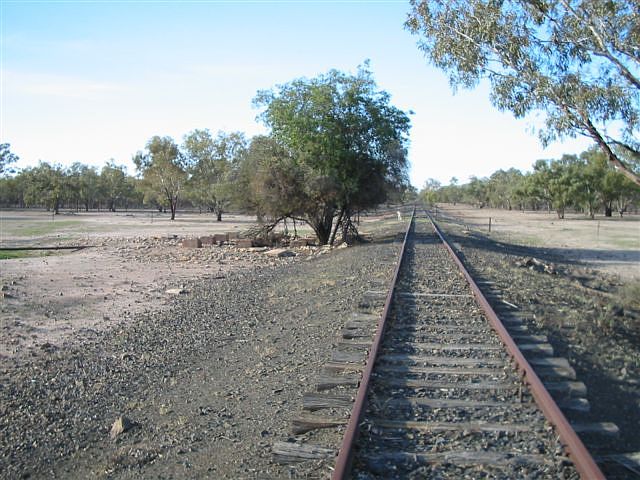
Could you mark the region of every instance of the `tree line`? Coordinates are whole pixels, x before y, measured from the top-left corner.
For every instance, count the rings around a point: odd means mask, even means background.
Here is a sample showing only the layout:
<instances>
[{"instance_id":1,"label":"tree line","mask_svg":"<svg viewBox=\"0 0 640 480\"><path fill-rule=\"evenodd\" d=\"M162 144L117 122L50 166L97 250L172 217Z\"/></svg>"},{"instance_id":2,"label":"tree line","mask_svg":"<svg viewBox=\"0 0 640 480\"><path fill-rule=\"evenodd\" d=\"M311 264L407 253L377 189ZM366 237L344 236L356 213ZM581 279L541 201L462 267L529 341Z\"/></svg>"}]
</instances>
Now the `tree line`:
<instances>
[{"instance_id":1,"label":"tree line","mask_svg":"<svg viewBox=\"0 0 640 480\"><path fill-rule=\"evenodd\" d=\"M138 207L142 204L142 197L138 187L138 179L128 175L124 166L118 165L111 159L100 169L80 163L75 163L69 167L41 161L37 166L24 169L13 175L0 178L0 204L4 207L43 207L57 214L63 206L77 211L102 210L114 211L118 208ZM8 151L10 147L6 144L2 146ZM19 159L14 154L15 160Z\"/></svg>"},{"instance_id":2,"label":"tree line","mask_svg":"<svg viewBox=\"0 0 640 480\"><path fill-rule=\"evenodd\" d=\"M581 209L591 216L602 206L608 216L615 210L622 212L637 199L637 190L629 182L640 187L640 76L639 36L637 2L628 0L561 0L557 2L518 0L412 0L405 28L418 37L418 47L430 63L446 73L453 88L472 88L485 79L490 84L492 104L520 119L532 113L544 113L544 125L538 132L543 145L565 137L586 136L599 148L579 156L537 162L529 175L513 170L497 171L488 179L473 178L467 185L426 185L423 196L494 206L555 209L561 218L567 208ZM45 163L2 181L2 204L45 205L56 210L61 202L99 204L113 209L118 202L152 205L170 210L173 219L181 201L214 211L218 219L232 204L267 220L266 229L289 217L305 221L314 229L321 243L333 242L339 232L343 239L357 234L352 218L357 212L408 192L406 151L410 124L407 114L391 105L388 93L378 90L366 63L354 76L333 70L312 79L299 79L258 94L253 103L263 109L260 118L270 130L269 135L247 139L240 133L212 135L206 130L195 130L179 145L169 137L153 137L134 158L138 174L134 178L119 174L125 172L111 161L115 185L111 192L101 170L84 175L101 179L90 195L83 193L81 164L73 171ZM0 176L15 158L6 145L0 149Z\"/></svg>"},{"instance_id":3,"label":"tree line","mask_svg":"<svg viewBox=\"0 0 640 480\"><path fill-rule=\"evenodd\" d=\"M435 180L427 180L419 196L428 203L444 202L451 203L469 203L481 208L488 206L494 208L543 210L555 211L559 219L563 219L567 210L581 212L593 219L598 210L610 217L615 211L621 216L632 206L638 207L640 203L640 187L623 173L618 170L609 162L606 154L597 146L579 155L564 155L559 159L535 161L531 172L524 173L514 168L497 171L487 178L472 177L468 183L460 185L456 178L452 178L449 185L443 186Z\"/></svg>"},{"instance_id":4,"label":"tree line","mask_svg":"<svg viewBox=\"0 0 640 480\"><path fill-rule=\"evenodd\" d=\"M0 178L0 202L3 206L44 207L56 213L64 206L79 210L124 208L146 206L168 211L173 221L179 206L192 206L213 213L218 221L232 208L256 215L266 234L286 218L305 222L312 228L321 244L332 243L339 237L348 242L358 235L353 216L388 201L398 200L411 189L408 179L407 147L410 124L408 115L391 104L389 94L378 89L366 62L354 75L333 70L311 79L301 78L256 94L253 105L262 110L258 117L270 130L269 134L248 138L241 132L212 134L208 129L196 129L186 135L180 145L170 136L154 136L133 157L137 175L128 175L124 167L110 161L101 170L79 163L69 167L41 162L36 166ZM1 148L0 174L7 173L17 158L6 143Z\"/></svg>"}]
</instances>

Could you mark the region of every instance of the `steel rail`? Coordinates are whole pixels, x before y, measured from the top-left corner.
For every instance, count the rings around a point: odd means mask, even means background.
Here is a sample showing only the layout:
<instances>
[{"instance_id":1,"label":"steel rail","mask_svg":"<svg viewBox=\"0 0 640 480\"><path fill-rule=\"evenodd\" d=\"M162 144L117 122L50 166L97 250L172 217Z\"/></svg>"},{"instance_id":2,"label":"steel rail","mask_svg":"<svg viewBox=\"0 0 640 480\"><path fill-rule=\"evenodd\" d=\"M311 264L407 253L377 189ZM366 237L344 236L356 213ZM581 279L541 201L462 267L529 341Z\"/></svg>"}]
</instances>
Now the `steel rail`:
<instances>
[{"instance_id":1,"label":"steel rail","mask_svg":"<svg viewBox=\"0 0 640 480\"><path fill-rule=\"evenodd\" d=\"M588 480L596 480L605 479L605 477L588 451L532 367L526 359L509 333L467 270L455 251L448 242L446 237L428 212L426 213L435 231L440 238L469 284L477 301L481 306L491 325L498 335L516 364L517 370L522 377L523 382L527 385L535 401L549 422L553 425L568 456L572 461L581 478Z\"/></svg>"},{"instance_id":2,"label":"steel rail","mask_svg":"<svg viewBox=\"0 0 640 480\"><path fill-rule=\"evenodd\" d=\"M341 480L346 478L350 471L354 445L357 437L360 420L365 407L366 400L374 365L384 334L386 323L400 270L403 260L409 235L415 219L415 208L414 206L408 227L405 233L397 264L392 278L382 314L378 322L376 332L367 359L350 417L348 422L332 476L332 480Z\"/></svg>"}]
</instances>

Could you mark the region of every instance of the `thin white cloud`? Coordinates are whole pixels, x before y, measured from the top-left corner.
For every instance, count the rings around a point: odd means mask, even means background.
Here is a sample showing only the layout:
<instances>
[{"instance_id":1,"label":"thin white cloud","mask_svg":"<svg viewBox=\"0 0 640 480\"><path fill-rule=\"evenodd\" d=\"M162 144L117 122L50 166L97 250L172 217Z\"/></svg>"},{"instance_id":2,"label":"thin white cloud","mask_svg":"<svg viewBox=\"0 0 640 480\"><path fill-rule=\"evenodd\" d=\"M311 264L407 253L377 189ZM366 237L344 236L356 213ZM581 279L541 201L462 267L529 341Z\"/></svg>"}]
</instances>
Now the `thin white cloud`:
<instances>
[{"instance_id":1,"label":"thin white cloud","mask_svg":"<svg viewBox=\"0 0 640 480\"><path fill-rule=\"evenodd\" d=\"M26 73L6 70L3 74L4 94L10 97L15 94L21 94L42 96L88 100L99 100L107 98L113 94L122 92L127 89L122 85L107 82L70 76L48 74Z\"/></svg>"},{"instance_id":2,"label":"thin white cloud","mask_svg":"<svg viewBox=\"0 0 640 480\"><path fill-rule=\"evenodd\" d=\"M190 67L190 74L198 74L216 77L242 77L248 75L255 75L263 73L268 68L259 65L245 64L195 64Z\"/></svg>"}]
</instances>

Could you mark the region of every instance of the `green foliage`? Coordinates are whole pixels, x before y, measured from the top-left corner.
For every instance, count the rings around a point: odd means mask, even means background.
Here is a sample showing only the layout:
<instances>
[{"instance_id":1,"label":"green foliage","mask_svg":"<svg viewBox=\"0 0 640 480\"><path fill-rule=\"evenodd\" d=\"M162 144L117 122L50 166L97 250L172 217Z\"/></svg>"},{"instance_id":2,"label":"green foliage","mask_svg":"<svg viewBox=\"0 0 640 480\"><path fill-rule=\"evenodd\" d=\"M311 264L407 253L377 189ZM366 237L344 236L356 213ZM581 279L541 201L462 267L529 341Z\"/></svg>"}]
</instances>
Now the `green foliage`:
<instances>
[{"instance_id":1,"label":"green foliage","mask_svg":"<svg viewBox=\"0 0 640 480\"><path fill-rule=\"evenodd\" d=\"M355 76L333 70L312 79L301 78L277 87L276 91L260 91L253 102L264 109L259 118L271 129L271 135L286 153L280 160L288 162L287 168L296 176L304 179L304 189L296 193L300 198L293 198L287 194L292 204L289 209L303 208L302 215L314 230L321 244L332 241L340 224L344 241L353 227L351 216L356 212L384 202L390 189L402 190L407 183L406 137L411 124L406 114L390 104L390 94L378 90L371 73L366 66L360 68ZM335 215L338 219L332 236L331 231Z\"/></svg>"},{"instance_id":2,"label":"green foliage","mask_svg":"<svg viewBox=\"0 0 640 480\"><path fill-rule=\"evenodd\" d=\"M521 172L514 167L506 171L499 170L492 174L488 180L487 197L489 204L495 207L504 208L510 210L517 204L520 199L519 189L523 180L523 176Z\"/></svg>"},{"instance_id":3,"label":"green foliage","mask_svg":"<svg viewBox=\"0 0 640 480\"><path fill-rule=\"evenodd\" d=\"M79 163L74 163L69 170L70 182L72 186L73 195L76 202L83 205L86 212L95 204L101 193L100 176L95 168Z\"/></svg>"},{"instance_id":4,"label":"green foliage","mask_svg":"<svg viewBox=\"0 0 640 480\"><path fill-rule=\"evenodd\" d=\"M134 186L126 173L126 167L121 165L117 165L112 158L102 169L100 175L97 187L106 201L108 211L116 212L116 207L118 202L127 201L134 196Z\"/></svg>"},{"instance_id":5,"label":"green foliage","mask_svg":"<svg viewBox=\"0 0 640 480\"><path fill-rule=\"evenodd\" d=\"M557 212L558 218L564 218L566 209L571 205L577 192L578 185L576 176L577 170L576 165L579 159L574 155L565 155L559 160L538 160L534 165L534 172L531 177L532 190L536 197L548 203L549 206Z\"/></svg>"},{"instance_id":6,"label":"green foliage","mask_svg":"<svg viewBox=\"0 0 640 480\"><path fill-rule=\"evenodd\" d=\"M68 192L67 188L69 184L68 178L62 166L58 165L51 165L45 162L40 162L37 167L25 170L22 174L26 180L25 185L24 198L26 206L39 205L44 205L47 209L52 210L55 214L59 213L60 205Z\"/></svg>"},{"instance_id":7,"label":"green foliage","mask_svg":"<svg viewBox=\"0 0 640 480\"><path fill-rule=\"evenodd\" d=\"M434 205L438 201L439 193L442 187L440 182L434 179L430 178L425 181L424 185L419 194L419 198L428 205Z\"/></svg>"},{"instance_id":8,"label":"green foliage","mask_svg":"<svg viewBox=\"0 0 640 480\"><path fill-rule=\"evenodd\" d=\"M19 157L10 151L10 144L6 143L0 145L0 177L4 176L7 173L11 173L12 171L10 165L18 161Z\"/></svg>"},{"instance_id":9,"label":"green foliage","mask_svg":"<svg viewBox=\"0 0 640 480\"><path fill-rule=\"evenodd\" d=\"M171 220L174 220L179 200L187 181L187 175L184 157L172 138L155 136L147 142L146 152L138 152L133 159L137 169L142 175L140 186L144 192L145 203L169 206L171 213Z\"/></svg>"},{"instance_id":10,"label":"green foliage","mask_svg":"<svg viewBox=\"0 0 640 480\"><path fill-rule=\"evenodd\" d=\"M235 191L234 183L237 176L241 160L247 149L247 142L242 132L225 133L220 131L215 139L207 129L203 130L195 130L187 135L184 140L183 149L189 175L188 196L194 204L215 213L218 221L222 220L222 215L230 205Z\"/></svg>"},{"instance_id":11,"label":"green foliage","mask_svg":"<svg viewBox=\"0 0 640 480\"><path fill-rule=\"evenodd\" d=\"M273 221L289 217L294 218L303 216L306 202L310 201L307 195L308 191L304 186L311 180L301 166L284 147L277 142L274 137L258 136L253 138L240 166L237 179L237 203L250 211L254 211L261 220L266 216Z\"/></svg>"},{"instance_id":12,"label":"green foliage","mask_svg":"<svg viewBox=\"0 0 640 480\"><path fill-rule=\"evenodd\" d=\"M546 144L559 138L586 135L594 140L608 160L639 186L640 175L619 151L629 152L636 161L640 156L640 145L637 134L640 123L639 32L637 2L633 0L562 0L557 2L518 0L411 0L412 8L405 26L413 33L420 36L419 46L430 62L447 73L453 87L473 88L484 78L491 84L491 99L499 109L511 111L518 119L534 111L546 112L546 126L540 133L541 140Z\"/></svg>"},{"instance_id":13,"label":"green foliage","mask_svg":"<svg viewBox=\"0 0 640 480\"><path fill-rule=\"evenodd\" d=\"M539 160L534 164L532 173L523 174L516 169L498 170L488 178L480 179L473 176L468 184L457 185L457 179L449 185L441 187L435 182L431 188L424 187L422 194L433 201L454 203L460 201L476 205L481 208L486 205L496 208L529 208L534 209L545 208L556 211L559 218L564 218L565 212L569 208L584 212L593 219L598 208L602 208L606 216L611 216L614 207L622 215L630 205L640 203L640 188L610 164L602 151L595 147L578 155L564 155L560 160Z\"/></svg>"}]
</instances>

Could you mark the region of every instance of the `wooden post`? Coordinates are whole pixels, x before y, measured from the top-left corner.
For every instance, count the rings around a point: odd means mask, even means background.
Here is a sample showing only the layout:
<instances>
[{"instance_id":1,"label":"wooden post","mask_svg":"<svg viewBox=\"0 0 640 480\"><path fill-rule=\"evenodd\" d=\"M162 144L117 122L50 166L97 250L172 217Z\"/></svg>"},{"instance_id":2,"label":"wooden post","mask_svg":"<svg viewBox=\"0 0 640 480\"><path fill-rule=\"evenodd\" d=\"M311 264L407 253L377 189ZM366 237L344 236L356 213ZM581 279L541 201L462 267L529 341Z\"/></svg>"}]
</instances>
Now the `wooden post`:
<instances>
[{"instance_id":1,"label":"wooden post","mask_svg":"<svg viewBox=\"0 0 640 480\"><path fill-rule=\"evenodd\" d=\"M489 219L489 224L488 231L491 232L491 228L492 220L490 216Z\"/></svg>"}]
</instances>

